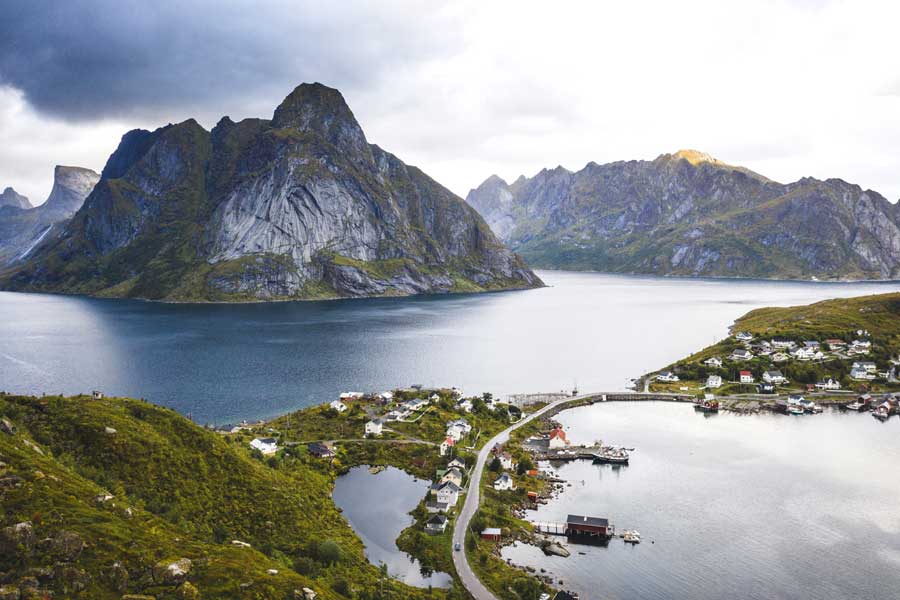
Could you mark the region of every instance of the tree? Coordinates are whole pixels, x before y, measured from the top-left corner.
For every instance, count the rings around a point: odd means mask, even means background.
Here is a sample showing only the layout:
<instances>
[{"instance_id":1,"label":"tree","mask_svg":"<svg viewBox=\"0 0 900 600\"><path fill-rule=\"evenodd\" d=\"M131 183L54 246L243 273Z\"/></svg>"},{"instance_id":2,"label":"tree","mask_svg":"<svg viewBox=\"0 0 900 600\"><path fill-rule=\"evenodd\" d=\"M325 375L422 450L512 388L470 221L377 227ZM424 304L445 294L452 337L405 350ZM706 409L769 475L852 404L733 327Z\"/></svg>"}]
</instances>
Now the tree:
<instances>
[{"instance_id":1,"label":"tree","mask_svg":"<svg viewBox=\"0 0 900 600\"><path fill-rule=\"evenodd\" d=\"M332 586L332 589L336 592L346 597L350 597L350 584L345 578L341 578L336 580Z\"/></svg>"},{"instance_id":2,"label":"tree","mask_svg":"<svg viewBox=\"0 0 900 600\"><path fill-rule=\"evenodd\" d=\"M316 555L319 562L326 565L331 565L340 561L341 555L340 548L336 542L332 540L327 540L318 544L316 550Z\"/></svg>"},{"instance_id":3,"label":"tree","mask_svg":"<svg viewBox=\"0 0 900 600\"><path fill-rule=\"evenodd\" d=\"M534 469L533 463L530 457L524 456L519 460L517 468L517 473L522 476L530 470Z\"/></svg>"},{"instance_id":4,"label":"tree","mask_svg":"<svg viewBox=\"0 0 900 600\"><path fill-rule=\"evenodd\" d=\"M495 456L489 465L489 470L494 472L498 472L501 470L502 466L501 462L499 458Z\"/></svg>"}]
</instances>

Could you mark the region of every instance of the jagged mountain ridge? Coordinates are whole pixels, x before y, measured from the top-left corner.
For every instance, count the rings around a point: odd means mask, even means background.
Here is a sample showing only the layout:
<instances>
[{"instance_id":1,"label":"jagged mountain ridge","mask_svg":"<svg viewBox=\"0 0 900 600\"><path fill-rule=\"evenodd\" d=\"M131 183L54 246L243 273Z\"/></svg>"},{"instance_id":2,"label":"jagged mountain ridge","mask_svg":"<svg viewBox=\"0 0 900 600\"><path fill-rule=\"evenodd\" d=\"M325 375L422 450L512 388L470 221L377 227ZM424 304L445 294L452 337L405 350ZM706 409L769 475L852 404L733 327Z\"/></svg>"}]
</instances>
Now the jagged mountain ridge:
<instances>
[{"instance_id":1,"label":"jagged mountain ridge","mask_svg":"<svg viewBox=\"0 0 900 600\"><path fill-rule=\"evenodd\" d=\"M150 131L136 130L126 134L106 165L99 183L58 240L45 246L24 266L1 281L5 288L177 300L244 300L392 295L534 287L542 284L517 256L503 246L475 210L419 170L369 142L340 93L320 84L301 84L279 105L272 119L246 119L236 123L226 116L209 133L193 120Z\"/></svg>"},{"instance_id":2,"label":"jagged mountain ridge","mask_svg":"<svg viewBox=\"0 0 900 600\"><path fill-rule=\"evenodd\" d=\"M645 161L623 161L601 165L590 163L577 173L558 167L509 184L494 175L467 194L467 201L482 214L501 239L536 267L669 275L820 279L900 279L900 208L877 193L837 179L822 181L808 177L789 184L780 184L746 168L729 165L697 151L687 150Z\"/></svg>"},{"instance_id":3,"label":"jagged mountain ridge","mask_svg":"<svg viewBox=\"0 0 900 600\"><path fill-rule=\"evenodd\" d=\"M57 165L54 170L54 184L46 202L34 208L24 196L19 196L26 204L0 206L0 267L19 262L27 258L39 244L48 242L57 232L61 232L63 223L74 215L99 179L99 175L90 169Z\"/></svg>"},{"instance_id":4,"label":"jagged mountain ridge","mask_svg":"<svg viewBox=\"0 0 900 600\"><path fill-rule=\"evenodd\" d=\"M7 207L10 207L23 210L33 208L32 205L27 197L18 193L11 187L6 187L0 195L0 209Z\"/></svg>"}]
</instances>

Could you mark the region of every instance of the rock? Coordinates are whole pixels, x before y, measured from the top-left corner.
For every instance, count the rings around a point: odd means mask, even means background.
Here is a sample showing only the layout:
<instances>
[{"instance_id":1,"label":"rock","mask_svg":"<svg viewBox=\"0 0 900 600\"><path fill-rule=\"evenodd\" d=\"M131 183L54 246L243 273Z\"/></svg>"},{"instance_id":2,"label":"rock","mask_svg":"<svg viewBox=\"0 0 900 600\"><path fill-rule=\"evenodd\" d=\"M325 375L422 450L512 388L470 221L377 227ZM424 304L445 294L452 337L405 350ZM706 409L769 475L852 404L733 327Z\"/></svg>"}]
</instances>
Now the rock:
<instances>
[{"instance_id":1,"label":"rock","mask_svg":"<svg viewBox=\"0 0 900 600\"><path fill-rule=\"evenodd\" d=\"M3 585L5 586L0 586L0 600L20 600L21 596L20 592L18 588L13 586L7 586Z\"/></svg>"},{"instance_id":2,"label":"rock","mask_svg":"<svg viewBox=\"0 0 900 600\"><path fill-rule=\"evenodd\" d=\"M177 585L183 582L186 578L192 567L192 563L190 559L186 558L180 558L173 562L165 561L161 561L156 564L153 569L153 580L158 583L168 585Z\"/></svg>"},{"instance_id":3,"label":"rock","mask_svg":"<svg viewBox=\"0 0 900 600\"><path fill-rule=\"evenodd\" d=\"M31 553L35 545L36 540L32 524L29 520L28 522L20 522L20 523L0 529L0 554L9 555L27 555Z\"/></svg>"},{"instance_id":4,"label":"rock","mask_svg":"<svg viewBox=\"0 0 900 600\"><path fill-rule=\"evenodd\" d=\"M0 431L9 435L15 435L16 432L16 428L11 421L6 418L0 418Z\"/></svg>"},{"instance_id":5,"label":"rock","mask_svg":"<svg viewBox=\"0 0 900 600\"><path fill-rule=\"evenodd\" d=\"M52 538L51 551L57 559L66 562L70 562L74 561L80 556L85 544L81 537L76 533L68 531L60 531Z\"/></svg>"},{"instance_id":6,"label":"rock","mask_svg":"<svg viewBox=\"0 0 900 600\"><path fill-rule=\"evenodd\" d=\"M23 442L24 444L40 455L43 455L45 453L43 451L38 445L27 439L24 439Z\"/></svg>"},{"instance_id":7,"label":"rock","mask_svg":"<svg viewBox=\"0 0 900 600\"><path fill-rule=\"evenodd\" d=\"M279 571L276 569L268 569L267 572L267 574L272 575L278 575Z\"/></svg>"},{"instance_id":8,"label":"rock","mask_svg":"<svg viewBox=\"0 0 900 600\"><path fill-rule=\"evenodd\" d=\"M108 586L119 593L123 593L127 588L129 582L130 574L124 565L120 562L116 561L109 567L102 572L102 578Z\"/></svg>"},{"instance_id":9,"label":"rock","mask_svg":"<svg viewBox=\"0 0 900 600\"><path fill-rule=\"evenodd\" d=\"M317 596L317 593L311 589L307 587L303 587L302 591L294 590L294 596L296 600L315 600Z\"/></svg>"},{"instance_id":10,"label":"rock","mask_svg":"<svg viewBox=\"0 0 900 600\"><path fill-rule=\"evenodd\" d=\"M192 584L188 581L185 581L179 588L177 592L178 598L185 600L196 600L200 598L200 593L198 589Z\"/></svg>"},{"instance_id":11,"label":"rock","mask_svg":"<svg viewBox=\"0 0 900 600\"><path fill-rule=\"evenodd\" d=\"M106 432L104 433L111 435L115 435L117 432L118 431L114 428L106 426L104 431Z\"/></svg>"},{"instance_id":12,"label":"rock","mask_svg":"<svg viewBox=\"0 0 900 600\"><path fill-rule=\"evenodd\" d=\"M542 550L546 555L550 555L564 557L570 557L570 552L564 547L558 543L552 543L542 546Z\"/></svg>"}]
</instances>

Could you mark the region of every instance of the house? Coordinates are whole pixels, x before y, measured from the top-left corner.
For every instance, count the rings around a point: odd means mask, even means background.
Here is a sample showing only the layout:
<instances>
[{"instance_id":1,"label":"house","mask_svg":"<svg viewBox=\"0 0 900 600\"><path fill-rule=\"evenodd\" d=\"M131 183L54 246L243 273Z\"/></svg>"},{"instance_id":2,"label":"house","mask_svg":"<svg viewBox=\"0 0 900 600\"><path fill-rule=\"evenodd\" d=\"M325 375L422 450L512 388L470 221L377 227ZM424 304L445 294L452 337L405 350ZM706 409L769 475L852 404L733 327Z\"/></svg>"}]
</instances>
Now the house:
<instances>
[{"instance_id":1,"label":"house","mask_svg":"<svg viewBox=\"0 0 900 600\"><path fill-rule=\"evenodd\" d=\"M752 341L753 337L751 333L745 332L738 332L735 336L735 337L738 341L747 342Z\"/></svg>"},{"instance_id":2,"label":"house","mask_svg":"<svg viewBox=\"0 0 900 600\"><path fill-rule=\"evenodd\" d=\"M441 534L446 530L448 523L448 518L443 515L437 514L428 519L425 525L425 530L430 534Z\"/></svg>"},{"instance_id":3,"label":"house","mask_svg":"<svg viewBox=\"0 0 900 600\"><path fill-rule=\"evenodd\" d=\"M456 505L461 491L460 487L452 482L446 482L444 483L436 483L432 485L430 489L433 496L437 502L446 503L448 507L452 507Z\"/></svg>"},{"instance_id":4,"label":"house","mask_svg":"<svg viewBox=\"0 0 900 600\"><path fill-rule=\"evenodd\" d=\"M840 383L829 377L827 380L820 381L815 384L815 389L826 390L840 390L841 388Z\"/></svg>"},{"instance_id":5,"label":"house","mask_svg":"<svg viewBox=\"0 0 900 600\"><path fill-rule=\"evenodd\" d=\"M753 354L749 351L745 349L739 348L733 350L729 358L735 361L744 361L749 360L753 358Z\"/></svg>"},{"instance_id":6,"label":"house","mask_svg":"<svg viewBox=\"0 0 900 600\"><path fill-rule=\"evenodd\" d=\"M512 458L510 454L504 452L498 455L498 458L500 462L501 467L504 469L510 470L514 468L514 463Z\"/></svg>"},{"instance_id":7,"label":"house","mask_svg":"<svg viewBox=\"0 0 900 600\"><path fill-rule=\"evenodd\" d=\"M494 489L500 491L511 490L515 488L514 483L512 477L507 473L503 473L493 484Z\"/></svg>"},{"instance_id":8,"label":"house","mask_svg":"<svg viewBox=\"0 0 900 600\"><path fill-rule=\"evenodd\" d=\"M383 429L383 421L380 419L375 419L366 422L365 427L365 436L381 436Z\"/></svg>"},{"instance_id":9,"label":"house","mask_svg":"<svg viewBox=\"0 0 900 600\"><path fill-rule=\"evenodd\" d=\"M332 458L336 455L333 449L322 443L315 442L307 445L308 452L318 458Z\"/></svg>"},{"instance_id":10,"label":"house","mask_svg":"<svg viewBox=\"0 0 900 600\"><path fill-rule=\"evenodd\" d=\"M774 384L768 383L761 383L757 385L757 393L764 394L773 394L776 392L776 388Z\"/></svg>"},{"instance_id":11,"label":"house","mask_svg":"<svg viewBox=\"0 0 900 600\"><path fill-rule=\"evenodd\" d=\"M773 348L778 349L791 349L797 346L796 342L789 340L776 338L771 340L771 344Z\"/></svg>"},{"instance_id":12,"label":"house","mask_svg":"<svg viewBox=\"0 0 900 600\"><path fill-rule=\"evenodd\" d=\"M672 372L668 371L662 371L656 375L656 380L662 382L679 382L679 377Z\"/></svg>"},{"instance_id":13,"label":"house","mask_svg":"<svg viewBox=\"0 0 900 600\"><path fill-rule=\"evenodd\" d=\"M432 402L436 402L440 401L441 398L440 397L437 393L433 393L429 398L429 401Z\"/></svg>"},{"instance_id":14,"label":"house","mask_svg":"<svg viewBox=\"0 0 900 600\"><path fill-rule=\"evenodd\" d=\"M339 395L339 399L343 401L348 400L360 399L365 395L361 392L344 392Z\"/></svg>"},{"instance_id":15,"label":"house","mask_svg":"<svg viewBox=\"0 0 900 600\"><path fill-rule=\"evenodd\" d=\"M461 487L463 478L463 474L460 470L455 468L451 468L444 473L440 479L440 483L452 482L457 485Z\"/></svg>"},{"instance_id":16,"label":"house","mask_svg":"<svg viewBox=\"0 0 900 600\"><path fill-rule=\"evenodd\" d=\"M451 450L455 446L456 440L448 436L440 445L439 450L440 456L446 456Z\"/></svg>"},{"instance_id":17,"label":"house","mask_svg":"<svg viewBox=\"0 0 900 600\"><path fill-rule=\"evenodd\" d=\"M722 380L721 376L717 375L710 375L707 380L706 387L712 389L718 388L722 386Z\"/></svg>"},{"instance_id":18,"label":"house","mask_svg":"<svg viewBox=\"0 0 900 600\"><path fill-rule=\"evenodd\" d=\"M570 444L563 430L557 427L550 432L548 444L550 449L564 448Z\"/></svg>"},{"instance_id":19,"label":"house","mask_svg":"<svg viewBox=\"0 0 900 600\"><path fill-rule=\"evenodd\" d=\"M753 374L749 371L740 371L739 375L739 379L740 383L745 384L749 384L754 382Z\"/></svg>"},{"instance_id":20,"label":"house","mask_svg":"<svg viewBox=\"0 0 900 600\"><path fill-rule=\"evenodd\" d=\"M804 347L809 348L815 350L819 350L820 348L820 342L813 340L808 340L803 342Z\"/></svg>"},{"instance_id":21,"label":"house","mask_svg":"<svg viewBox=\"0 0 900 600\"><path fill-rule=\"evenodd\" d=\"M455 468L461 471L465 471L465 462L458 458L453 458L447 465L448 469L452 469Z\"/></svg>"},{"instance_id":22,"label":"house","mask_svg":"<svg viewBox=\"0 0 900 600\"><path fill-rule=\"evenodd\" d=\"M851 368L858 369L862 369L869 373L873 373L873 374L877 372L877 367L876 363L869 361L865 361L861 362L854 362Z\"/></svg>"},{"instance_id":23,"label":"house","mask_svg":"<svg viewBox=\"0 0 900 600\"><path fill-rule=\"evenodd\" d=\"M459 429L464 435L469 433L472 429L472 427L465 419L461 418L446 423L448 427L455 427Z\"/></svg>"},{"instance_id":24,"label":"house","mask_svg":"<svg viewBox=\"0 0 900 600\"><path fill-rule=\"evenodd\" d=\"M330 403L329 407L339 413L345 412L348 408L344 403L339 400L335 400Z\"/></svg>"},{"instance_id":25,"label":"house","mask_svg":"<svg viewBox=\"0 0 900 600\"><path fill-rule=\"evenodd\" d=\"M473 405L472 400L466 399L461 401L457 405L457 409L461 410L467 413L471 413L473 409Z\"/></svg>"},{"instance_id":26,"label":"house","mask_svg":"<svg viewBox=\"0 0 900 600\"><path fill-rule=\"evenodd\" d=\"M93 392L92 390L92 396L94 400L100 400L104 398L104 393L98 390L94 390Z\"/></svg>"},{"instance_id":27,"label":"house","mask_svg":"<svg viewBox=\"0 0 900 600\"><path fill-rule=\"evenodd\" d=\"M594 537L608 537L613 534L614 529L608 522L607 518L602 518L585 516L569 514L566 523L566 535L572 536L583 535Z\"/></svg>"},{"instance_id":28,"label":"house","mask_svg":"<svg viewBox=\"0 0 900 600\"><path fill-rule=\"evenodd\" d=\"M449 509L449 505L447 503L439 502L435 500L430 500L426 502L425 508L428 513L445 513Z\"/></svg>"},{"instance_id":29,"label":"house","mask_svg":"<svg viewBox=\"0 0 900 600\"><path fill-rule=\"evenodd\" d=\"M387 403L392 401L394 396L392 392L388 391L387 391L380 393L378 397L381 402L383 403Z\"/></svg>"},{"instance_id":30,"label":"house","mask_svg":"<svg viewBox=\"0 0 900 600\"><path fill-rule=\"evenodd\" d=\"M270 455L277 452L277 440L274 438L255 438L250 443L251 447L260 451L264 455Z\"/></svg>"},{"instance_id":31,"label":"house","mask_svg":"<svg viewBox=\"0 0 900 600\"><path fill-rule=\"evenodd\" d=\"M871 380L876 378L875 374L870 372L862 367L854 366L851 370L849 375L852 379L859 380Z\"/></svg>"},{"instance_id":32,"label":"house","mask_svg":"<svg viewBox=\"0 0 900 600\"><path fill-rule=\"evenodd\" d=\"M803 361L816 360L821 360L824 358L824 354L818 349L804 346L803 347L799 347L791 351L791 354L795 359Z\"/></svg>"},{"instance_id":33,"label":"house","mask_svg":"<svg viewBox=\"0 0 900 600\"><path fill-rule=\"evenodd\" d=\"M716 357L712 357L705 360L704 363L706 366L718 368L722 366L724 362L720 358Z\"/></svg>"},{"instance_id":34,"label":"house","mask_svg":"<svg viewBox=\"0 0 900 600\"><path fill-rule=\"evenodd\" d=\"M776 370L765 371L762 378L766 383L771 383L776 385L780 384L784 384L787 380L780 371Z\"/></svg>"},{"instance_id":35,"label":"house","mask_svg":"<svg viewBox=\"0 0 900 600\"><path fill-rule=\"evenodd\" d=\"M501 528L485 528L481 533L481 538L487 540L496 541L500 541L501 537Z\"/></svg>"},{"instance_id":36,"label":"house","mask_svg":"<svg viewBox=\"0 0 900 600\"><path fill-rule=\"evenodd\" d=\"M854 340L851 344L847 352L848 355L868 354L871 348L871 343L867 340Z\"/></svg>"},{"instance_id":37,"label":"house","mask_svg":"<svg viewBox=\"0 0 900 600\"><path fill-rule=\"evenodd\" d=\"M826 345L827 344L830 349L834 350L846 347L846 342L842 340L838 339L828 339L824 341Z\"/></svg>"},{"instance_id":38,"label":"house","mask_svg":"<svg viewBox=\"0 0 900 600\"><path fill-rule=\"evenodd\" d=\"M464 434L460 428L456 426L452 426L447 428L446 434L447 438L454 440L454 442L458 442L462 438Z\"/></svg>"},{"instance_id":39,"label":"house","mask_svg":"<svg viewBox=\"0 0 900 600\"><path fill-rule=\"evenodd\" d=\"M789 355L782 352L776 352L771 356L771 360L776 363L780 363L788 361L790 359Z\"/></svg>"}]
</instances>

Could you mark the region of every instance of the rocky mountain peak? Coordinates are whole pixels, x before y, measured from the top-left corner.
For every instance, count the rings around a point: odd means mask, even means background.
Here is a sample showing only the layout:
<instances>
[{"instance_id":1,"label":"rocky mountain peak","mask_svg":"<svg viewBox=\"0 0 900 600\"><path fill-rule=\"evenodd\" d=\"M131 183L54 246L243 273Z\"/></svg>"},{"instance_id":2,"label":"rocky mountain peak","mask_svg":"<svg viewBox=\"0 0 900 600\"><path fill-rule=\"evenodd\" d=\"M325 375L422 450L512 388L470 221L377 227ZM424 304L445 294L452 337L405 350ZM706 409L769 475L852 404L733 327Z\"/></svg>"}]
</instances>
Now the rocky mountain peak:
<instances>
[{"instance_id":1,"label":"rocky mountain peak","mask_svg":"<svg viewBox=\"0 0 900 600\"><path fill-rule=\"evenodd\" d=\"M338 148L345 151L370 154L370 150L363 131L341 93L337 90L318 83L305 83L296 87L275 110L272 123L275 128L291 128L304 132L317 133Z\"/></svg>"},{"instance_id":2,"label":"rocky mountain peak","mask_svg":"<svg viewBox=\"0 0 900 600\"><path fill-rule=\"evenodd\" d=\"M711 156L710 154L696 150L690 149L682 149L671 155L673 159L681 159L686 160L693 165L698 165L702 163L708 163L718 165L725 165L725 163Z\"/></svg>"},{"instance_id":3,"label":"rocky mountain peak","mask_svg":"<svg viewBox=\"0 0 900 600\"><path fill-rule=\"evenodd\" d=\"M0 207L11 206L16 208L25 209L33 208L28 198L18 193L11 187L7 187L0 195Z\"/></svg>"},{"instance_id":4,"label":"rocky mountain peak","mask_svg":"<svg viewBox=\"0 0 900 600\"><path fill-rule=\"evenodd\" d=\"M57 219L67 218L76 212L81 206L100 178L99 174L90 169L78 167L57 165L54 171L54 183L51 192L43 206L45 210L56 214Z\"/></svg>"}]
</instances>

